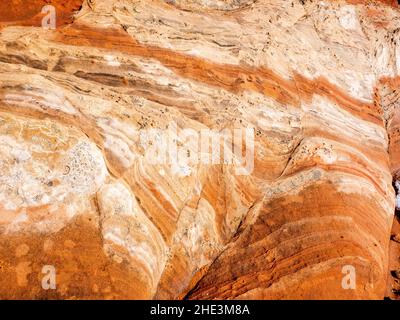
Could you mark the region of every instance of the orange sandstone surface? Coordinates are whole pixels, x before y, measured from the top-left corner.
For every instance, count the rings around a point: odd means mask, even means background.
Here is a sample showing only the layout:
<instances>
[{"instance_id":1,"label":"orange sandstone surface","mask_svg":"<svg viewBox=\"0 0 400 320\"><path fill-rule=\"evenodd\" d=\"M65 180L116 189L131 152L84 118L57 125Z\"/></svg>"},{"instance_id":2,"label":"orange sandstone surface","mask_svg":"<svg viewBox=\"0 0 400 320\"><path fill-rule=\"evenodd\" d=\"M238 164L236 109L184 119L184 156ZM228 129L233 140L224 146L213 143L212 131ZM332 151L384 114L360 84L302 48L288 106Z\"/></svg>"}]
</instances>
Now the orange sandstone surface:
<instances>
[{"instance_id":1,"label":"orange sandstone surface","mask_svg":"<svg viewBox=\"0 0 400 320\"><path fill-rule=\"evenodd\" d=\"M396 216L400 207L400 141L400 12L396 1L240 0L208 1L192 0L11 1L0 2L0 299L370 299L397 298L400 291L400 229ZM187 129L197 132L221 132L250 128L254 134L253 146L241 151L254 157L248 174L238 174L239 163L197 161L177 163L158 162L146 155L149 148L159 143L158 138L144 146L141 138L152 130L173 135L171 123L181 132ZM42 28L42 7L47 4L55 7L57 22L55 30ZM198 143L188 143L182 135L172 136L188 157L197 152ZM54 288L42 286L48 265L55 271ZM348 267L355 272L347 285ZM225 141L220 148L238 141Z\"/></svg>"},{"instance_id":2,"label":"orange sandstone surface","mask_svg":"<svg viewBox=\"0 0 400 320\"><path fill-rule=\"evenodd\" d=\"M4 25L40 26L42 20L45 15L42 11L42 8L49 5L54 6L57 12L56 25L61 26L73 22L73 15L80 10L82 4L82 0L70 0L66 1L60 0L31 0L27 1L21 0L3 0L0 4L0 27Z\"/></svg>"}]
</instances>

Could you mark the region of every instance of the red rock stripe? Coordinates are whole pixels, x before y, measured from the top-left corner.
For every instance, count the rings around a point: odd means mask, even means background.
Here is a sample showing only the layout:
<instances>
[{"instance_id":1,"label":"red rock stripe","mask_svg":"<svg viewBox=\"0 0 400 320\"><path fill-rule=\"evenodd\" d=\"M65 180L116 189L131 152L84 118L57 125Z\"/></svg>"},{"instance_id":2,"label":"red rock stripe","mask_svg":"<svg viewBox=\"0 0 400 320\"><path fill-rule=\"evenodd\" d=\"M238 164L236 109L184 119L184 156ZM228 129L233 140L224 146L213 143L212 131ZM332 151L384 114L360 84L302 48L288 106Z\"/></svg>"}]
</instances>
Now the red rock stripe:
<instances>
[{"instance_id":1,"label":"red rock stripe","mask_svg":"<svg viewBox=\"0 0 400 320\"><path fill-rule=\"evenodd\" d=\"M310 102L314 94L324 96L359 118L379 125L383 124L379 108L372 103L366 103L352 97L345 92L322 77L311 80L299 74L294 74L293 79L285 79L274 72L265 68L254 68L247 66L220 64L167 49L140 44L127 34L118 30L88 28L84 26L72 26L61 29L51 40L75 46L90 46L155 59L181 76L213 86L221 88L234 93L238 93L248 90L255 91L270 97L282 104L295 106L299 106L302 101Z\"/></svg>"}]
</instances>

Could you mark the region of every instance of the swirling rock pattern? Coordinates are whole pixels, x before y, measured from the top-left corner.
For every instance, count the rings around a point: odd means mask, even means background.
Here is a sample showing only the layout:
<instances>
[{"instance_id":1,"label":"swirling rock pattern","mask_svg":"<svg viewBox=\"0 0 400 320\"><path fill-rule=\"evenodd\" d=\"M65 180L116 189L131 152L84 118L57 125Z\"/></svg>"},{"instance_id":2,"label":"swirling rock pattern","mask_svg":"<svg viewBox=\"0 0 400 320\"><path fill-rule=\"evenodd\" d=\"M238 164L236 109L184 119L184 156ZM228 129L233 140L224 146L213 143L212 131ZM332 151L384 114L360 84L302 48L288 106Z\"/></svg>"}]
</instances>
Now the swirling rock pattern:
<instances>
[{"instance_id":1,"label":"swirling rock pattern","mask_svg":"<svg viewBox=\"0 0 400 320\"><path fill-rule=\"evenodd\" d=\"M396 265L400 251L395 245L397 226L391 232L396 203L396 190L391 182L400 179L399 122L400 12L395 1L242 0L170 0L30 1L29 6L13 0L0 3L0 298L96 299L292 299L382 299L385 295L396 296ZM254 128L254 167L249 175L237 175L235 164L198 164L176 168L164 163L151 163L141 142L141 131L153 129L170 130L170 123L176 123L178 130ZM41 29L41 5L55 5L58 20L56 30ZM43 265L55 266L58 287L45 291L41 285ZM343 287L343 267L350 265L356 272L356 287L349 290Z\"/></svg>"}]
</instances>

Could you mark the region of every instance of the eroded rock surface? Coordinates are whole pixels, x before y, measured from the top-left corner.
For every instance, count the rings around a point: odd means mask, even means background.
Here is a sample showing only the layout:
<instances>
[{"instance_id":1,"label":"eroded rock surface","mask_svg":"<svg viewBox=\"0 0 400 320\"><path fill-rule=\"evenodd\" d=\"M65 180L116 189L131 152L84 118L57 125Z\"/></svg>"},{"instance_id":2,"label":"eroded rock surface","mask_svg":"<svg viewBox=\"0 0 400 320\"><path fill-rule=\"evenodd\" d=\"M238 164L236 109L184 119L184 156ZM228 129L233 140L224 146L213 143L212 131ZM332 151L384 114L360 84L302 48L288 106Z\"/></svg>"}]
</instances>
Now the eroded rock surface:
<instances>
[{"instance_id":1,"label":"eroded rock surface","mask_svg":"<svg viewBox=\"0 0 400 320\"><path fill-rule=\"evenodd\" d=\"M400 179L399 136L400 11L395 1L371 1L263 0L257 1L149 0L35 1L20 8L16 1L2 1L0 13L0 298L118 299L308 299L380 299L396 291L393 273L399 252L389 247L397 194L392 182ZM170 134L184 129L224 131L237 128L254 128L254 163L248 175L238 174L237 164L203 162L184 164L157 163L147 156L142 134L158 128ZM41 7L46 4L55 5L58 21L56 30L41 28ZM56 269L57 289L42 289L43 266L51 265ZM343 288L344 266L352 266L356 273L355 288ZM196 151L196 145L186 144L188 157ZM148 149L158 141L146 141Z\"/></svg>"}]
</instances>

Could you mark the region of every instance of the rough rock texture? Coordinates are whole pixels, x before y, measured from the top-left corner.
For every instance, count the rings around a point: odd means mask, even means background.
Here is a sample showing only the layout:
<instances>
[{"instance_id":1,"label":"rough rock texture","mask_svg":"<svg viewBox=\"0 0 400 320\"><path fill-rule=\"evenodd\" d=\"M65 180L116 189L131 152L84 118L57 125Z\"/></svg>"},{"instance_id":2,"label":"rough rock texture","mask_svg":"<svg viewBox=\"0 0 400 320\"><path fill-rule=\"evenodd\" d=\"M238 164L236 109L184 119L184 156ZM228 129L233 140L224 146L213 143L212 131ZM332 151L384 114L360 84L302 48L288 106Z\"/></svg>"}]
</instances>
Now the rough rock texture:
<instances>
[{"instance_id":1,"label":"rough rock texture","mask_svg":"<svg viewBox=\"0 0 400 320\"><path fill-rule=\"evenodd\" d=\"M400 12L395 1L239 0L136 0L30 1L2 0L0 7L0 298L26 298L257 299L347 299L382 299L386 294L396 298L398 283L400 228L392 226L396 200L395 182L400 178ZM223 130L250 126L255 129L254 168L250 175L237 175L233 164L200 164L176 168L150 162L139 142L141 129L165 128L173 121L180 128ZM42 5L51 3L57 8L57 30L46 30L40 27ZM45 291L41 285L43 265L53 265L57 273L57 289ZM356 271L356 289L342 288L343 266L352 265Z\"/></svg>"},{"instance_id":2,"label":"rough rock texture","mask_svg":"<svg viewBox=\"0 0 400 320\"><path fill-rule=\"evenodd\" d=\"M57 12L57 27L73 22L74 13L81 9L82 0L70 0L66 1L60 0L2 0L0 3L0 24L7 26L15 25L32 26L42 26L41 22L46 13L42 13L42 8L48 5L54 6Z\"/></svg>"}]
</instances>

